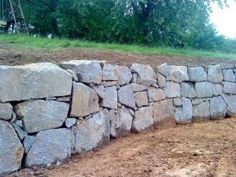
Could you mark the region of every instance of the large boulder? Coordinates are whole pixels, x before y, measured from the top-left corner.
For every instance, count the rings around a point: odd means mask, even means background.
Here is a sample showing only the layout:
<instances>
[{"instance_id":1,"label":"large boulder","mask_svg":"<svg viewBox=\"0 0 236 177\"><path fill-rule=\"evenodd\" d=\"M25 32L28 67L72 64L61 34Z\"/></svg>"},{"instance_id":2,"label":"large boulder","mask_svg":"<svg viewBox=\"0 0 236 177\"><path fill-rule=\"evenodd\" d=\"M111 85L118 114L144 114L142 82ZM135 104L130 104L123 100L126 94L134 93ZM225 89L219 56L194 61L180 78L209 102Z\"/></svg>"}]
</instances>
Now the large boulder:
<instances>
[{"instance_id":1,"label":"large boulder","mask_svg":"<svg viewBox=\"0 0 236 177\"><path fill-rule=\"evenodd\" d=\"M130 70L127 66L120 66L116 65L116 69L118 76L118 81L119 85L123 86L124 85L129 84L132 78L132 74Z\"/></svg>"},{"instance_id":2,"label":"large boulder","mask_svg":"<svg viewBox=\"0 0 236 177\"><path fill-rule=\"evenodd\" d=\"M24 151L24 149L19 139L18 138L16 133L12 125L9 123L5 121L0 120L0 176L3 176L15 171L17 171L21 166L21 162L23 157Z\"/></svg>"},{"instance_id":3,"label":"large boulder","mask_svg":"<svg viewBox=\"0 0 236 177\"><path fill-rule=\"evenodd\" d=\"M148 106L148 101L147 92L145 91L143 92L136 92L135 95L135 99L137 107Z\"/></svg>"},{"instance_id":4,"label":"large boulder","mask_svg":"<svg viewBox=\"0 0 236 177\"><path fill-rule=\"evenodd\" d=\"M124 136L129 134L131 129L132 123L133 118L129 111L124 107L121 108L117 110L112 110L110 111L111 121L111 136L113 137L117 137Z\"/></svg>"},{"instance_id":5,"label":"large boulder","mask_svg":"<svg viewBox=\"0 0 236 177\"><path fill-rule=\"evenodd\" d=\"M207 79L207 74L204 69L203 67L196 67L192 68L189 68L188 70L190 81L195 82L206 81Z\"/></svg>"},{"instance_id":6,"label":"large boulder","mask_svg":"<svg viewBox=\"0 0 236 177\"><path fill-rule=\"evenodd\" d=\"M180 97L180 85L178 83L172 82L167 82L166 87L164 91L165 91L165 94L167 98L171 98Z\"/></svg>"},{"instance_id":7,"label":"large boulder","mask_svg":"<svg viewBox=\"0 0 236 177\"><path fill-rule=\"evenodd\" d=\"M142 84L148 86L155 85L157 82L157 77L152 67L148 65L138 64L133 64L130 69L131 69L132 72L137 74L137 83Z\"/></svg>"},{"instance_id":8,"label":"large boulder","mask_svg":"<svg viewBox=\"0 0 236 177\"><path fill-rule=\"evenodd\" d=\"M121 87L118 92L118 96L119 102L131 108L135 108L135 98L133 90L131 85L128 85Z\"/></svg>"},{"instance_id":9,"label":"large boulder","mask_svg":"<svg viewBox=\"0 0 236 177\"><path fill-rule=\"evenodd\" d=\"M76 152L82 153L88 151L89 151L103 144L108 142L110 139L110 119L109 112L105 109L84 120L81 120L77 121L77 124L74 130L76 137L75 148Z\"/></svg>"},{"instance_id":10,"label":"large boulder","mask_svg":"<svg viewBox=\"0 0 236 177\"><path fill-rule=\"evenodd\" d=\"M34 64L30 64L21 66L0 66L0 89L1 87L0 96L0 102L15 101L27 100L32 99L51 97L58 96L65 96L71 94L72 80L72 76L67 72L56 65L51 63L38 63Z\"/></svg>"},{"instance_id":11,"label":"large boulder","mask_svg":"<svg viewBox=\"0 0 236 177\"><path fill-rule=\"evenodd\" d=\"M211 97L213 96L213 84L209 82L198 82L195 84L195 88L196 94L198 98Z\"/></svg>"},{"instance_id":12,"label":"large boulder","mask_svg":"<svg viewBox=\"0 0 236 177\"><path fill-rule=\"evenodd\" d=\"M27 167L38 166L46 166L50 164L56 163L58 161L62 161L70 157L74 147L74 135L72 131L71 130L62 128L63 129L57 129L42 131L37 134L34 140L31 148L26 156L26 160L25 164Z\"/></svg>"},{"instance_id":13,"label":"large boulder","mask_svg":"<svg viewBox=\"0 0 236 177\"><path fill-rule=\"evenodd\" d=\"M69 104L61 102L51 101L40 100L37 100L33 101L28 101L21 103L17 104L15 107L16 113L18 118L21 118L23 122L23 129L29 133L33 133L38 132L44 130L55 128L62 126L67 117L69 109Z\"/></svg>"},{"instance_id":14,"label":"large boulder","mask_svg":"<svg viewBox=\"0 0 236 177\"><path fill-rule=\"evenodd\" d=\"M223 85L224 85L223 92L227 94L236 94L236 83L228 82L224 82Z\"/></svg>"},{"instance_id":15,"label":"large boulder","mask_svg":"<svg viewBox=\"0 0 236 177\"><path fill-rule=\"evenodd\" d=\"M191 123L192 121L192 113L193 111L192 104L191 100L183 97L182 100L182 107L177 107L175 113L175 118L177 123Z\"/></svg>"},{"instance_id":16,"label":"large boulder","mask_svg":"<svg viewBox=\"0 0 236 177\"><path fill-rule=\"evenodd\" d=\"M104 81L116 81L118 80L118 76L117 71L115 66L110 64L104 64L103 68L102 79Z\"/></svg>"},{"instance_id":17,"label":"large boulder","mask_svg":"<svg viewBox=\"0 0 236 177\"><path fill-rule=\"evenodd\" d=\"M210 111L211 119L220 119L225 117L227 109L227 106L224 100L221 96L217 96L219 97L213 97L210 101Z\"/></svg>"},{"instance_id":18,"label":"large boulder","mask_svg":"<svg viewBox=\"0 0 236 177\"><path fill-rule=\"evenodd\" d=\"M167 99L159 102L154 103L154 123L159 126L164 127L171 127L175 125L174 113L174 109L172 100L171 99Z\"/></svg>"},{"instance_id":19,"label":"large boulder","mask_svg":"<svg viewBox=\"0 0 236 177\"><path fill-rule=\"evenodd\" d=\"M61 67L65 69L69 69L74 71L77 74L79 82L100 84L102 80L102 69L99 61L91 60L75 60L71 61L68 61L61 63Z\"/></svg>"},{"instance_id":20,"label":"large boulder","mask_svg":"<svg viewBox=\"0 0 236 177\"><path fill-rule=\"evenodd\" d=\"M198 121L202 120L206 120L210 119L210 108L209 103L210 102L206 101L201 103L197 105L194 105L193 108L193 120Z\"/></svg>"},{"instance_id":21,"label":"large boulder","mask_svg":"<svg viewBox=\"0 0 236 177\"><path fill-rule=\"evenodd\" d=\"M192 83L181 83L181 96L184 97L191 98L195 98L196 97L196 93L194 87Z\"/></svg>"},{"instance_id":22,"label":"large boulder","mask_svg":"<svg viewBox=\"0 0 236 177\"><path fill-rule=\"evenodd\" d=\"M116 86L111 86L113 87L106 87L104 91L104 96L102 100L102 106L107 108L116 109L117 109L117 103L118 105L117 96L117 91Z\"/></svg>"},{"instance_id":23,"label":"large boulder","mask_svg":"<svg viewBox=\"0 0 236 177\"><path fill-rule=\"evenodd\" d=\"M223 79L223 75L222 70L220 65L211 65L213 66L208 66L208 81L212 82L213 83L218 83L222 82Z\"/></svg>"},{"instance_id":24,"label":"large boulder","mask_svg":"<svg viewBox=\"0 0 236 177\"><path fill-rule=\"evenodd\" d=\"M6 120L10 120L12 118L13 114L13 108L11 104L9 103L0 103L0 119Z\"/></svg>"},{"instance_id":25,"label":"large boulder","mask_svg":"<svg viewBox=\"0 0 236 177\"><path fill-rule=\"evenodd\" d=\"M73 90L72 101L70 117L82 117L99 111L99 99L95 91L91 88L81 83L73 83Z\"/></svg>"},{"instance_id":26,"label":"large boulder","mask_svg":"<svg viewBox=\"0 0 236 177\"><path fill-rule=\"evenodd\" d=\"M224 81L235 82L236 80L236 76L233 71L232 69L226 69L228 70L223 70Z\"/></svg>"},{"instance_id":27,"label":"large boulder","mask_svg":"<svg viewBox=\"0 0 236 177\"><path fill-rule=\"evenodd\" d=\"M154 124L153 115L153 107L151 106L147 107L143 107L138 109L135 113L135 114L132 126L132 130L135 132L139 132L147 128L148 128Z\"/></svg>"}]
</instances>

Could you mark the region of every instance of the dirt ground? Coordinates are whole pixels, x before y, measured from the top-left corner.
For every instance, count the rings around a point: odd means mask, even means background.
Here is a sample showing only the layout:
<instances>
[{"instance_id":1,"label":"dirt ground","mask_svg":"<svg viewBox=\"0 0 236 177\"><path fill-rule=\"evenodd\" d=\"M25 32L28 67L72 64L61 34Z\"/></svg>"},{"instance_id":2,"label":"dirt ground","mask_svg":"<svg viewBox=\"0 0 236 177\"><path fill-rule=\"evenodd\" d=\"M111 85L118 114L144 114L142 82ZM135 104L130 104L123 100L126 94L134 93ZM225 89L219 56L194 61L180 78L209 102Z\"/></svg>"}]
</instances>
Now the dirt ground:
<instances>
[{"instance_id":1,"label":"dirt ground","mask_svg":"<svg viewBox=\"0 0 236 177\"><path fill-rule=\"evenodd\" d=\"M36 176L41 177L236 177L236 118L224 120L205 122L186 125L164 130L151 130L138 134L132 134L126 137L114 140L107 145L84 155L75 155L67 162L61 165L56 165L52 166L47 169L25 169L10 176L13 177L32 177Z\"/></svg>"},{"instance_id":2,"label":"dirt ground","mask_svg":"<svg viewBox=\"0 0 236 177\"><path fill-rule=\"evenodd\" d=\"M30 63L49 61L50 62L58 63L62 61L86 59L87 60L91 59L100 60L105 60L109 63L114 64L126 65L130 65L135 62L138 63L149 64L153 66L157 66L164 63L172 64L193 66L200 65L204 66L207 65L224 62L232 63L236 64L236 60L212 59L190 58L185 57L163 56L152 55L132 54L125 53L119 52L114 52L101 50L89 49L78 48L70 49L62 49L59 51L54 51L42 50L38 51L34 50L35 51L25 50L19 49L9 44L0 43L0 65L16 65Z\"/></svg>"}]
</instances>

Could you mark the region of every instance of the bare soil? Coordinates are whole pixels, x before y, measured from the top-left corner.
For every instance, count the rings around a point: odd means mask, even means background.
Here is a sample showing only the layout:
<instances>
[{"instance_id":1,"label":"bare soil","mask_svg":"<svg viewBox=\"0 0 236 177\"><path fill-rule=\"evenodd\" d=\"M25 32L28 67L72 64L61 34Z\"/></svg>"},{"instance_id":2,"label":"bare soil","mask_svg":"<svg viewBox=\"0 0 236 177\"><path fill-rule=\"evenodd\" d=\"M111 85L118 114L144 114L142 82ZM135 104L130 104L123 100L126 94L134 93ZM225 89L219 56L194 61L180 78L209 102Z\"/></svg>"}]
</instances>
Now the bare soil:
<instances>
[{"instance_id":1,"label":"bare soil","mask_svg":"<svg viewBox=\"0 0 236 177\"><path fill-rule=\"evenodd\" d=\"M186 65L190 66L201 65L203 66L223 62L232 63L236 64L236 60L216 59L207 59L186 57L168 56L149 55L135 54L108 51L91 49L77 48L73 48L63 49L55 51L50 51L45 49L43 50L23 50L15 47L10 44L6 44L0 43L0 65L17 65L31 63L42 62L46 61L56 63L60 63L61 61L74 60L79 60L84 59L89 60L93 59L98 60L104 60L111 64L130 65L135 62L138 63L149 64L153 66L157 66L164 63L180 65Z\"/></svg>"},{"instance_id":2,"label":"bare soil","mask_svg":"<svg viewBox=\"0 0 236 177\"><path fill-rule=\"evenodd\" d=\"M10 176L13 177L61 177L236 177L236 118L222 120L198 123L191 124L163 130L151 130L138 134L132 134L123 138L113 140L110 144L83 155L76 155L62 165L55 165L45 169L41 168L29 169L25 169Z\"/></svg>"}]
</instances>

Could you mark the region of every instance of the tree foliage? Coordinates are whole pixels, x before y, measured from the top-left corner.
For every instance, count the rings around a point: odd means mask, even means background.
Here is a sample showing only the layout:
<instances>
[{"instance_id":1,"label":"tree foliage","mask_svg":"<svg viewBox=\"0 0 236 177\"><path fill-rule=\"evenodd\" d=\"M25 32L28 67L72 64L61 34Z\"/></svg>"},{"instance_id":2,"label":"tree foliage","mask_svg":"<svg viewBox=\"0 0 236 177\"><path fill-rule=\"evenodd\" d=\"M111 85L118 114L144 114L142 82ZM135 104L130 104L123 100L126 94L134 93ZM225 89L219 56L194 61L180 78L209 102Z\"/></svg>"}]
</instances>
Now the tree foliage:
<instances>
[{"instance_id":1,"label":"tree foliage","mask_svg":"<svg viewBox=\"0 0 236 177\"><path fill-rule=\"evenodd\" d=\"M57 36L73 38L80 38L88 40L125 43L135 43L149 45L177 47L189 47L199 49L215 49L223 45L225 40L223 36L218 35L213 25L209 21L209 14L211 10L211 0L42 0L38 1L32 0L23 0L23 7L26 13L26 17L29 23L35 27L34 32L44 35L48 33L52 33ZM227 0L216 0L220 7L227 6Z\"/></svg>"}]
</instances>

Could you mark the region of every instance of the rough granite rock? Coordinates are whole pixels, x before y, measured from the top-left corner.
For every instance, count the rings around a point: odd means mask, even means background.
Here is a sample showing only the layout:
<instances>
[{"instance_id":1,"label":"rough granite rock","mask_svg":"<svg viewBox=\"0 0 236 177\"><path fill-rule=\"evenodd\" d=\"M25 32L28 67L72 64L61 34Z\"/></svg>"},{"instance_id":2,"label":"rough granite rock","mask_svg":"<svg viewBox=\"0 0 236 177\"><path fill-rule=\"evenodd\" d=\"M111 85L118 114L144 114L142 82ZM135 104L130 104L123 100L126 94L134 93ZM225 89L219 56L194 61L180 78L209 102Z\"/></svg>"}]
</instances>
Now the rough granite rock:
<instances>
[{"instance_id":1,"label":"rough granite rock","mask_svg":"<svg viewBox=\"0 0 236 177\"><path fill-rule=\"evenodd\" d=\"M213 84L213 95L215 96L219 96L222 92L223 94L223 86L220 84Z\"/></svg>"},{"instance_id":2,"label":"rough granite rock","mask_svg":"<svg viewBox=\"0 0 236 177\"><path fill-rule=\"evenodd\" d=\"M36 139L36 137L34 136L26 136L23 141L24 149L25 154L27 154L31 148L34 143Z\"/></svg>"},{"instance_id":3,"label":"rough granite rock","mask_svg":"<svg viewBox=\"0 0 236 177\"><path fill-rule=\"evenodd\" d=\"M77 120L76 118L67 118L65 122L66 127L69 128L70 128L76 124Z\"/></svg>"},{"instance_id":4,"label":"rough granite rock","mask_svg":"<svg viewBox=\"0 0 236 177\"><path fill-rule=\"evenodd\" d=\"M195 98L196 97L196 93L194 89L194 87L192 83L181 83L181 96L184 97L191 98Z\"/></svg>"},{"instance_id":5,"label":"rough granite rock","mask_svg":"<svg viewBox=\"0 0 236 177\"><path fill-rule=\"evenodd\" d=\"M18 125L19 124L13 123L13 126L17 134L19 139L22 140L27 136L27 132L22 129L23 128Z\"/></svg>"},{"instance_id":6,"label":"rough granite rock","mask_svg":"<svg viewBox=\"0 0 236 177\"><path fill-rule=\"evenodd\" d=\"M225 117L227 109L227 106L225 102L221 96L217 97L213 97L210 101L210 111L211 119L220 119Z\"/></svg>"},{"instance_id":7,"label":"rough granite rock","mask_svg":"<svg viewBox=\"0 0 236 177\"><path fill-rule=\"evenodd\" d=\"M192 68L188 68L189 77L191 82L195 82L206 81L207 79L207 74L204 69L203 67L196 67Z\"/></svg>"},{"instance_id":8,"label":"rough granite rock","mask_svg":"<svg viewBox=\"0 0 236 177\"><path fill-rule=\"evenodd\" d=\"M232 116L230 117L235 117L236 115L236 95L233 95L229 96L225 95L225 99L227 100L227 115Z\"/></svg>"},{"instance_id":9,"label":"rough granite rock","mask_svg":"<svg viewBox=\"0 0 236 177\"><path fill-rule=\"evenodd\" d=\"M224 81L235 82L236 80L236 76L233 71L232 69L226 69L228 70L223 70Z\"/></svg>"},{"instance_id":10,"label":"rough granite rock","mask_svg":"<svg viewBox=\"0 0 236 177\"><path fill-rule=\"evenodd\" d=\"M153 85L157 83L157 77L152 67L148 65L138 64L133 64L130 69L133 73L137 73L137 83L144 85L149 86Z\"/></svg>"},{"instance_id":11,"label":"rough granite rock","mask_svg":"<svg viewBox=\"0 0 236 177\"><path fill-rule=\"evenodd\" d=\"M209 103L210 102L207 101L203 102L197 105L193 106L193 120L196 121L205 120L209 120L210 118L210 108Z\"/></svg>"},{"instance_id":12,"label":"rough granite rock","mask_svg":"<svg viewBox=\"0 0 236 177\"><path fill-rule=\"evenodd\" d=\"M159 102L154 103L154 123L160 126L165 127L173 127L175 125L174 110L173 103L171 99L167 99Z\"/></svg>"},{"instance_id":13,"label":"rough granite rock","mask_svg":"<svg viewBox=\"0 0 236 177\"><path fill-rule=\"evenodd\" d=\"M197 82L195 85L195 91L198 98L211 97L213 96L213 84L209 82Z\"/></svg>"},{"instance_id":14,"label":"rough granite rock","mask_svg":"<svg viewBox=\"0 0 236 177\"><path fill-rule=\"evenodd\" d=\"M158 101L163 100L166 98L164 91L165 90L155 88L153 87L149 87L148 90L148 96L149 102L154 102Z\"/></svg>"},{"instance_id":15,"label":"rough granite rock","mask_svg":"<svg viewBox=\"0 0 236 177\"><path fill-rule=\"evenodd\" d=\"M193 111L192 104L191 100L183 97L182 100L182 107L177 107L175 111L175 118L177 123L191 123L192 121L192 113Z\"/></svg>"},{"instance_id":16,"label":"rough granite rock","mask_svg":"<svg viewBox=\"0 0 236 177\"><path fill-rule=\"evenodd\" d=\"M169 81L171 81L175 82L180 83L184 81L189 81L188 71L186 66L179 66L171 65L170 67L169 65L169 70L167 76L167 78L165 78Z\"/></svg>"},{"instance_id":17,"label":"rough granite rock","mask_svg":"<svg viewBox=\"0 0 236 177\"><path fill-rule=\"evenodd\" d=\"M157 80L158 86L162 87L162 88L166 87L166 79L162 74L158 73L157 74Z\"/></svg>"},{"instance_id":18,"label":"rough granite rock","mask_svg":"<svg viewBox=\"0 0 236 177\"><path fill-rule=\"evenodd\" d=\"M78 121L76 126L74 130L76 137L75 148L76 152L82 153L85 152L89 151L103 144L108 142L110 139L110 119L109 112L105 109L101 111L87 118L88 119Z\"/></svg>"},{"instance_id":19,"label":"rough granite rock","mask_svg":"<svg viewBox=\"0 0 236 177\"><path fill-rule=\"evenodd\" d=\"M24 151L24 149L19 139L18 138L16 133L12 125L9 123L5 121L0 120L0 176L4 176L10 173L18 170L21 166L21 162L23 157Z\"/></svg>"},{"instance_id":20,"label":"rough granite rock","mask_svg":"<svg viewBox=\"0 0 236 177\"><path fill-rule=\"evenodd\" d=\"M117 109L118 105L116 104L118 104L117 97L117 90L115 86L111 86L113 87L106 87L104 91L104 96L102 100L102 106L107 108L116 109Z\"/></svg>"},{"instance_id":21,"label":"rough granite rock","mask_svg":"<svg viewBox=\"0 0 236 177\"><path fill-rule=\"evenodd\" d=\"M134 92L139 92L144 91L148 89L148 87L144 85L133 83L131 83L132 88Z\"/></svg>"},{"instance_id":22,"label":"rough granite rock","mask_svg":"<svg viewBox=\"0 0 236 177\"><path fill-rule=\"evenodd\" d=\"M157 67L158 72L166 77L167 77L168 74L170 69L167 63L163 63L165 64L161 64L161 65Z\"/></svg>"},{"instance_id":23,"label":"rough granite rock","mask_svg":"<svg viewBox=\"0 0 236 177\"><path fill-rule=\"evenodd\" d=\"M102 80L105 81L116 81L118 80L118 76L117 71L115 65L108 64L104 64L103 69Z\"/></svg>"},{"instance_id":24,"label":"rough granite rock","mask_svg":"<svg viewBox=\"0 0 236 177\"><path fill-rule=\"evenodd\" d=\"M182 99L180 98L174 98L173 101L174 106L182 106Z\"/></svg>"},{"instance_id":25,"label":"rough granite rock","mask_svg":"<svg viewBox=\"0 0 236 177\"><path fill-rule=\"evenodd\" d=\"M135 98L136 106L139 107L148 106L148 99L147 92L145 91L143 92L136 92L135 94Z\"/></svg>"},{"instance_id":26,"label":"rough granite rock","mask_svg":"<svg viewBox=\"0 0 236 177\"><path fill-rule=\"evenodd\" d=\"M236 83L228 82L224 82L223 85L224 85L223 92L227 94L236 94Z\"/></svg>"},{"instance_id":27,"label":"rough granite rock","mask_svg":"<svg viewBox=\"0 0 236 177\"><path fill-rule=\"evenodd\" d=\"M81 83L73 83L73 90L72 101L70 117L82 117L99 111L99 99L95 91L91 88Z\"/></svg>"},{"instance_id":28,"label":"rough granite rock","mask_svg":"<svg viewBox=\"0 0 236 177\"><path fill-rule=\"evenodd\" d=\"M51 101L40 100L37 100L33 101L28 101L17 104L14 109L16 110L17 117L22 119L23 123L23 129L29 133L33 133L38 132L44 130L60 127L64 122L65 121L68 114L69 108L69 104L61 102Z\"/></svg>"},{"instance_id":29,"label":"rough granite rock","mask_svg":"<svg viewBox=\"0 0 236 177\"><path fill-rule=\"evenodd\" d=\"M65 69L70 69L74 71L77 74L79 82L100 84L102 80L102 69L100 63L100 61L90 60L71 60L73 61L68 61L61 63L61 67Z\"/></svg>"},{"instance_id":30,"label":"rough granite rock","mask_svg":"<svg viewBox=\"0 0 236 177\"><path fill-rule=\"evenodd\" d=\"M132 131L137 132L139 132L147 128L148 128L154 124L153 115L153 107L151 106L147 107L143 107L138 109L135 113L135 114L132 126Z\"/></svg>"},{"instance_id":31,"label":"rough granite rock","mask_svg":"<svg viewBox=\"0 0 236 177\"><path fill-rule=\"evenodd\" d=\"M50 164L56 163L58 161L62 161L70 157L72 153L74 146L74 135L72 131L68 129L63 128L61 129L55 129L43 131L39 132L36 136L34 142L27 155L26 154L26 159L25 164L27 167L38 166L46 166Z\"/></svg>"},{"instance_id":32,"label":"rough granite rock","mask_svg":"<svg viewBox=\"0 0 236 177\"><path fill-rule=\"evenodd\" d=\"M131 108L135 108L135 98L133 90L131 85L128 85L121 87L118 92L118 96L119 102Z\"/></svg>"},{"instance_id":33,"label":"rough granite rock","mask_svg":"<svg viewBox=\"0 0 236 177\"><path fill-rule=\"evenodd\" d=\"M120 66L116 65L116 68L118 76L118 81L119 85L123 86L124 85L129 84L132 79L132 74L130 70L127 66Z\"/></svg>"},{"instance_id":34,"label":"rough granite rock","mask_svg":"<svg viewBox=\"0 0 236 177\"><path fill-rule=\"evenodd\" d=\"M105 89L104 85L96 85L92 87L97 94L100 98L104 98L105 96Z\"/></svg>"},{"instance_id":35,"label":"rough granite rock","mask_svg":"<svg viewBox=\"0 0 236 177\"><path fill-rule=\"evenodd\" d=\"M223 74L221 68L221 66L219 65L211 65L213 66L208 66L208 81L212 82L213 83L218 83L222 82L223 78Z\"/></svg>"},{"instance_id":36,"label":"rough granite rock","mask_svg":"<svg viewBox=\"0 0 236 177\"><path fill-rule=\"evenodd\" d=\"M56 65L51 63L37 63L35 64L31 64L20 66L0 66L0 89L1 87L0 96L0 102L15 101L28 100L33 99L50 97L59 96L66 96L71 94L72 80L72 76L66 71L62 69Z\"/></svg>"},{"instance_id":37,"label":"rough granite rock","mask_svg":"<svg viewBox=\"0 0 236 177\"><path fill-rule=\"evenodd\" d=\"M116 137L125 136L129 134L131 129L132 123L133 118L130 112L124 107L121 108L117 110L112 110L110 111L111 121L111 135L112 137Z\"/></svg>"},{"instance_id":38,"label":"rough granite rock","mask_svg":"<svg viewBox=\"0 0 236 177\"><path fill-rule=\"evenodd\" d=\"M13 114L13 108L11 104L9 103L0 103L0 119L6 120L10 120L12 118Z\"/></svg>"},{"instance_id":39,"label":"rough granite rock","mask_svg":"<svg viewBox=\"0 0 236 177\"><path fill-rule=\"evenodd\" d=\"M180 97L180 85L178 83L172 82L167 82L167 83L166 87L164 91L165 91L165 94L167 98L171 98Z\"/></svg>"}]
</instances>

